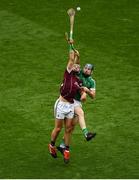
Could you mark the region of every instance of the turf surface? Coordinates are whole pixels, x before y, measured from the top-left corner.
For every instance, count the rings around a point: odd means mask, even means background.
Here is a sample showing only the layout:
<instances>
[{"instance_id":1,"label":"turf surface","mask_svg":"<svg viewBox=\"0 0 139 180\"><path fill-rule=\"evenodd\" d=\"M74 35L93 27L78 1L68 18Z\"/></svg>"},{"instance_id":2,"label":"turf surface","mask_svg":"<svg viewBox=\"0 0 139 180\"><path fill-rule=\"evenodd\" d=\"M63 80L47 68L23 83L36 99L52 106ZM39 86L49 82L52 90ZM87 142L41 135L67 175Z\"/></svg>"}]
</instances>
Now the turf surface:
<instances>
[{"instance_id":1,"label":"turf surface","mask_svg":"<svg viewBox=\"0 0 139 180\"><path fill-rule=\"evenodd\" d=\"M139 125L138 121L139 117L139 108L138 104L139 100L138 90L139 84L139 63L138 59L139 53L139 23L139 4L138 0L77 0L73 1L55 0L47 1L49 0L0 0L0 178L67 178L134 178L139 178L139 147L138 143L139 135ZM69 30L69 21L66 11L69 7L81 6L81 11L75 16L75 27L74 31L75 45L79 50L81 55L81 64L88 62L95 64L95 68L94 77L97 83L97 96L95 101L88 99L84 106L88 128L93 129L97 132L97 136L95 140L90 142L85 141L79 127L76 128L72 137L71 152L71 163L65 166L61 155L56 159L52 159L48 152L47 145L50 140L50 133L54 126L53 113L53 106L55 101L59 94L59 88L62 78L64 69L66 65L68 52L66 43L64 39L64 33ZM62 134L58 138L59 143Z\"/></svg>"}]
</instances>

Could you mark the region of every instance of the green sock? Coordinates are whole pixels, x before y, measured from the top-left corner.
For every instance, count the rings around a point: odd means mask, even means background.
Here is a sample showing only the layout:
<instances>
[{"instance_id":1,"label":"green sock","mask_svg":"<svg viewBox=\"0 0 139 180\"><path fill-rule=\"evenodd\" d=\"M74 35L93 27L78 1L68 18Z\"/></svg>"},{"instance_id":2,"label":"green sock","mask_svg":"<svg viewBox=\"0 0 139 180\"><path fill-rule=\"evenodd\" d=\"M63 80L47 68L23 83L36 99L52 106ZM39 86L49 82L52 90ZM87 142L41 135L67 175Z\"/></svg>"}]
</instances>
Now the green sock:
<instances>
[{"instance_id":1,"label":"green sock","mask_svg":"<svg viewBox=\"0 0 139 180\"><path fill-rule=\"evenodd\" d=\"M85 129L82 129L82 131L84 135L85 137L88 132L87 128L83 128Z\"/></svg>"}]
</instances>

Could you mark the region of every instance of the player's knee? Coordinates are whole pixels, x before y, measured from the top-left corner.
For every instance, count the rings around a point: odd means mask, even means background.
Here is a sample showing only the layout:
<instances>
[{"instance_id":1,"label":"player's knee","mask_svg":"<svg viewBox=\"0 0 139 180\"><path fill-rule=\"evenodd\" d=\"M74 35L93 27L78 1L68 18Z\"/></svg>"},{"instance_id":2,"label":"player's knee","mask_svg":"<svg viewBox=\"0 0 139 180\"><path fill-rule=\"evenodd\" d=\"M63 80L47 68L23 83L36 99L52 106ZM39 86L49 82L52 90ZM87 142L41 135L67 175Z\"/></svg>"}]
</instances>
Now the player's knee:
<instances>
[{"instance_id":1,"label":"player's knee","mask_svg":"<svg viewBox=\"0 0 139 180\"><path fill-rule=\"evenodd\" d=\"M58 127L54 129L57 131L55 132L59 133L60 132L62 128L60 127Z\"/></svg>"},{"instance_id":2,"label":"player's knee","mask_svg":"<svg viewBox=\"0 0 139 180\"><path fill-rule=\"evenodd\" d=\"M78 114L79 117L84 117L84 111L80 111Z\"/></svg>"},{"instance_id":3,"label":"player's knee","mask_svg":"<svg viewBox=\"0 0 139 180\"><path fill-rule=\"evenodd\" d=\"M81 116L84 116L84 112L82 108L77 108L75 111L75 113L79 116L77 117Z\"/></svg>"},{"instance_id":4,"label":"player's knee","mask_svg":"<svg viewBox=\"0 0 139 180\"><path fill-rule=\"evenodd\" d=\"M73 131L75 127L75 124L72 124L71 129L71 131Z\"/></svg>"},{"instance_id":5,"label":"player's knee","mask_svg":"<svg viewBox=\"0 0 139 180\"><path fill-rule=\"evenodd\" d=\"M71 133L72 131L72 127L74 126L67 126L65 130L67 134L68 133Z\"/></svg>"}]
</instances>

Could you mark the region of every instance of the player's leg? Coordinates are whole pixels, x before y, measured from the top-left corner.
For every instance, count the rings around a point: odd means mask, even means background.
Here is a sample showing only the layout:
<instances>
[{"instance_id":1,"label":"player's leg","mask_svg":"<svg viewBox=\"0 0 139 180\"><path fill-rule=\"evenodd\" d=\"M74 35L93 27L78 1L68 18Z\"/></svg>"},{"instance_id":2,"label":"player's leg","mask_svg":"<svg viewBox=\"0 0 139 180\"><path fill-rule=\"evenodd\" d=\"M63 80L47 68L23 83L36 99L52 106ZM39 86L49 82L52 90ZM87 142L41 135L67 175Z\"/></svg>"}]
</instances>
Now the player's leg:
<instances>
[{"instance_id":1,"label":"player's leg","mask_svg":"<svg viewBox=\"0 0 139 180\"><path fill-rule=\"evenodd\" d=\"M55 145L55 142L57 138L57 137L59 134L63 126L63 119L56 119L55 122L55 126L51 134L51 143L52 141Z\"/></svg>"},{"instance_id":2,"label":"player's leg","mask_svg":"<svg viewBox=\"0 0 139 180\"><path fill-rule=\"evenodd\" d=\"M59 146L57 146L57 148L63 155L63 150L64 150L66 146L65 145L65 136L64 138L65 135L65 133L63 137ZM72 134L74 130L76 125L78 122L78 116L76 115L75 114L73 120L72 118L71 129L71 134ZM64 125L66 122L66 120L64 120Z\"/></svg>"},{"instance_id":3,"label":"player's leg","mask_svg":"<svg viewBox=\"0 0 139 180\"><path fill-rule=\"evenodd\" d=\"M91 140L94 136L95 138L96 133L94 133L88 132L88 128L87 130L85 119L84 112L81 106L77 106L73 109L75 110L75 114L79 115L78 116L79 122L79 124L85 137L87 141Z\"/></svg>"},{"instance_id":4,"label":"player's leg","mask_svg":"<svg viewBox=\"0 0 139 180\"><path fill-rule=\"evenodd\" d=\"M62 109L62 104L59 100L59 98L55 103L54 108L55 124L55 126L51 134L51 141L49 145L48 144L49 151L52 156L52 157L56 158L57 156L55 144L57 137L59 134L63 126L64 116Z\"/></svg>"},{"instance_id":5,"label":"player's leg","mask_svg":"<svg viewBox=\"0 0 139 180\"><path fill-rule=\"evenodd\" d=\"M67 163L69 162L70 154L70 148L69 150L70 146L70 141L72 129L72 123L73 119L70 119L66 118L65 121L65 131L64 135L65 147L63 150L64 162Z\"/></svg>"},{"instance_id":6,"label":"player's leg","mask_svg":"<svg viewBox=\"0 0 139 180\"><path fill-rule=\"evenodd\" d=\"M65 131L64 135L65 147L63 151L64 161L66 163L70 162L69 161L70 155L70 146L69 148L71 135L72 129L72 125L74 114L74 104L70 104L69 107L67 115L66 113L65 122Z\"/></svg>"},{"instance_id":7,"label":"player's leg","mask_svg":"<svg viewBox=\"0 0 139 180\"><path fill-rule=\"evenodd\" d=\"M63 120L62 119L60 120L61 119L56 119L55 122L55 126L51 134L51 140L50 144L48 144L49 151L52 156L52 157L56 158L57 156L55 144L57 138L63 126Z\"/></svg>"},{"instance_id":8,"label":"player's leg","mask_svg":"<svg viewBox=\"0 0 139 180\"><path fill-rule=\"evenodd\" d=\"M72 123L73 119L65 119L65 131L64 138L66 147L67 145L68 147L70 143L70 139L72 130Z\"/></svg>"},{"instance_id":9,"label":"player's leg","mask_svg":"<svg viewBox=\"0 0 139 180\"><path fill-rule=\"evenodd\" d=\"M78 115L74 114L74 117L72 123L72 133L74 130L76 125L78 124L79 120Z\"/></svg>"},{"instance_id":10,"label":"player's leg","mask_svg":"<svg viewBox=\"0 0 139 180\"><path fill-rule=\"evenodd\" d=\"M78 107L75 107L75 113L78 117L79 124L82 130L85 129L86 129L86 124L84 116L84 112L82 108L80 106L76 106Z\"/></svg>"}]
</instances>

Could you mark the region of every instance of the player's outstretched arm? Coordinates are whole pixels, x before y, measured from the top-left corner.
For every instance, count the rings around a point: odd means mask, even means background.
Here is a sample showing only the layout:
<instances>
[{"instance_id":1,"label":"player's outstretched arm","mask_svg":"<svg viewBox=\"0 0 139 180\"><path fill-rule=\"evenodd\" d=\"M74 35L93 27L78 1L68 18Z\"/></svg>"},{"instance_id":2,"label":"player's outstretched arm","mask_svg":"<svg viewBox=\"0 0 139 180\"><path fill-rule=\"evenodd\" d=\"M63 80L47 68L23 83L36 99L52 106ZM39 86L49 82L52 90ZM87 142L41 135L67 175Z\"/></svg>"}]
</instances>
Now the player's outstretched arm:
<instances>
[{"instance_id":1,"label":"player's outstretched arm","mask_svg":"<svg viewBox=\"0 0 139 180\"><path fill-rule=\"evenodd\" d=\"M79 50L78 52L75 48L74 53L74 63L76 64L80 64L80 57Z\"/></svg>"},{"instance_id":2,"label":"player's outstretched arm","mask_svg":"<svg viewBox=\"0 0 139 180\"><path fill-rule=\"evenodd\" d=\"M96 90L89 90L88 94L93 100L96 96Z\"/></svg>"},{"instance_id":3,"label":"player's outstretched arm","mask_svg":"<svg viewBox=\"0 0 139 180\"><path fill-rule=\"evenodd\" d=\"M65 38L70 47L70 49L74 51L74 64L80 64L80 56L79 52L75 49L73 43L74 45L74 41L71 36L71 38L68 37L68 33L66 31L65 36Z\"/></svg>"},{"instance_id":4,"label":"player's outstretched arm","mask_svg":"<svg viewBox=\"0 0 139 180\"><path fill-rule=\"evenodd\" d=\"M74 63L75 52L74 51L72 47L73 47L73 42L75 42L71 39L70 41L69 39L69 57L67 66L67 70L70 71L72 70Z\"/></svg>"},{"instance_id":5,"label":"player's outstretched arm","mask_svg":"<svg viewBox=\"0 0 139 180\"><path fill-rule=\"evenodd\" d=\"M96 94L96 90L94 89L89 89L86 87L82 87L82 90L86 93L93 99L95 98Z\"/></svg>"},{"instance_id":6,"label":"player's outstretched arm","mask_svg":"<svg viewBox=\"0 0 139 180\"><path fill-rule=\"evenodd\" d=\"M81 102L85 102L87 97L87 96L86 92L82 91L81 92L81 96L80 100Z\"/></svg>"}]
</instances>

